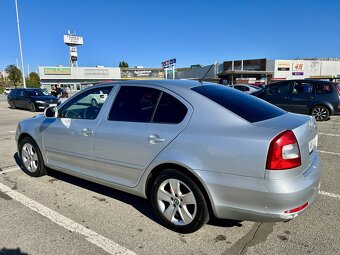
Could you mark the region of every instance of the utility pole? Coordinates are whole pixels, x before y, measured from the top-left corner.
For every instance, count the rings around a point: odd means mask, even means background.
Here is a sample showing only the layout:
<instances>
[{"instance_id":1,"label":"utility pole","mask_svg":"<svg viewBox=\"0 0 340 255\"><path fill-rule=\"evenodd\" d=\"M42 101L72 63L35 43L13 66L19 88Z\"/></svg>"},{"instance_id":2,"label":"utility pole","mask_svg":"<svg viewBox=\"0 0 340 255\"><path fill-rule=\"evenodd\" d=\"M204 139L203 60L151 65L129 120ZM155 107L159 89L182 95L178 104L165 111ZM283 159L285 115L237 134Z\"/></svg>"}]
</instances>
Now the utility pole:
<instances>
[{"instance_id":1,"label":"utility pole","mask_svg":"<svg viewBox=\"0 0 340 255\"><path fill-rule=\"evenodd\" d=\"M21 39L20 30L19 17L18 13L18 9L17 0L15 0L16 10L16 15L18 31L18 35L20 51L21 60L22 74L23 84L24 88L26 88L26 84L24 70L24 61L22 51Z\"/></svg>"}]
</instances>

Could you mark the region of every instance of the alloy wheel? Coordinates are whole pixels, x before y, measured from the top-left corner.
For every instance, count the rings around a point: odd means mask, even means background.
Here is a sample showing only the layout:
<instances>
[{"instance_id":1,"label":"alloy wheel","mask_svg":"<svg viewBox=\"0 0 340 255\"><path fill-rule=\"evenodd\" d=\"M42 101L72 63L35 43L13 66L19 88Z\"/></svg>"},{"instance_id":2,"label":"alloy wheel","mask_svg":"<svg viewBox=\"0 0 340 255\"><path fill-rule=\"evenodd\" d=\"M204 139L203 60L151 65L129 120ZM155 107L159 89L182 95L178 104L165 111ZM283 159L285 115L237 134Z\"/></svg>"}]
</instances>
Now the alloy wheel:
<instances>
[{"instance_id":1,"label":"alloy wheel","mask_svg":"<svg viewBox=\"0 0 340 255\"><path fill-rule=\"evenodd\" d=\"M34 173L38 168L39 164L38 159L38 155L35 149L30 143L26 143L22 148L21 154L22 156L22 160L24 165L29 172Z\"/></svg>"},{"instance_id":2,"label":"alloy wheel","mask_svg":"<svg viewBox=\"0 0 340 255\"><path fill-rule=\"evenodd\" d=\"M189 187L183 182L177 179L167 179L161 183L157 191L157 200L158 208L160 212L167 220L175 225L187 225L191 223L195 217L197 210L197 205L195 197L193 193Z\"/></svg>"},{"instance_id":3,"label":"alloy wheel","mask_svg":"<svg viewBox=\"0 0 340 255\"><path fill-rule=\"evenodd\" d=\"M312 114L315 118L315 119L319 121L323 120L327 118L329 114L327 109L321 106L317 107L315 107L312 112Z\"/></svg>"}]
</instances>

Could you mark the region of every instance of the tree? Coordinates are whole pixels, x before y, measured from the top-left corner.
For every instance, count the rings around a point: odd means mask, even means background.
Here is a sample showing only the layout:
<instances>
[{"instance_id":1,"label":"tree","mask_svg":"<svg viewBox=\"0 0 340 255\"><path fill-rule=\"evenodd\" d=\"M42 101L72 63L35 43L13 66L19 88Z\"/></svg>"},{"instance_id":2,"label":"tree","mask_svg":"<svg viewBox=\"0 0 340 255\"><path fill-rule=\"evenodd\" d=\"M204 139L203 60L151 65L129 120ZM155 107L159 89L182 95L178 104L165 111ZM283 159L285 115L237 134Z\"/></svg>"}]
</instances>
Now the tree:
<instances>
[{"instance_id":1,"label":"tree","mask_svg":"<svg viewBox=\"0 0 340 255\"><path fill-rule=\"evenodd\" d=\"M119 62L119 67L129 67L128 63L124 61L120 61L122 62Z\"/></svg>"},{"instance_id":2,"label":"tree","mask_svg":"<svg viewBox=\"0 0 340 255\"><path fill-rule=\"evenodd\" d=\"M8 75L8 79L10 79L13 83L14 86L17 87L17 83L21 81L22 81L22 74L20 70L14 65L8 65L5 70L5 71Z\"/></svg>"},{"instance_id":3,"label":"tree","mask_svg":"<svg viewBox=\"0 0 340 255\"><path fill-rule=\"evenodd\" d=\"M39 75L35 72L31 72L26 80L27 87L33 87L37 88L40 87L40 79Z\"/></svg>"}]
</instances>

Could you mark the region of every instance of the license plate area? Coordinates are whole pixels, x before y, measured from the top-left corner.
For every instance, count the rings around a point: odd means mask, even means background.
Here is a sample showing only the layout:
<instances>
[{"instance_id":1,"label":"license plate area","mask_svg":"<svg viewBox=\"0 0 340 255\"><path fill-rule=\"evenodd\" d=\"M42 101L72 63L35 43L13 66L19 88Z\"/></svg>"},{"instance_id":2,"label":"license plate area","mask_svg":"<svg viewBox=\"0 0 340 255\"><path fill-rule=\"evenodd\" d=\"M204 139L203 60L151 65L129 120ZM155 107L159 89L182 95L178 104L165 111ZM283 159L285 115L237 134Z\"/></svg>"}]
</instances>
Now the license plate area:
<instances>
[{"instance_id":1,"label":"license plate area","mask_svg":"<svg viewBox=\"0 0 340 255\"><path fill-rule=\"evenodd\" d=\"M315 147L316 149L317 147L318 137L317 135L308 143L309 145L309 154L311 154Z\"/></svg>"}]
</instances>

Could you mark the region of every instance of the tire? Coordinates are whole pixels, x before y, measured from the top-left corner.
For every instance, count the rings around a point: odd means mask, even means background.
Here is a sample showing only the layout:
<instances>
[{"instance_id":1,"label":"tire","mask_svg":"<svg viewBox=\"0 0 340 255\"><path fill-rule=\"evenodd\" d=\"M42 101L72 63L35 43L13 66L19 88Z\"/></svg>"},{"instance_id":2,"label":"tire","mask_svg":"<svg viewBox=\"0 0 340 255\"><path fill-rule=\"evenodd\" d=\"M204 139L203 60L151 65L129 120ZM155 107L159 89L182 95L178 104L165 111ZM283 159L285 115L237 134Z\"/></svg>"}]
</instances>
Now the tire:
<instances>
[{"instance_id":1,"label":"tire","mask_svg":"<svg viewBox=\"0 0 340 255\"><path fill-rule=\"evenodd\" d=\"M27 174L33 177L37 177L42 176L46 174L46 170L41 153L38 147L34 141L31 138L27 137L20 142L19 147L19 156L22 163L22 168L26 174Z\"/></svg>"},{"instance_id":2,"label":"tire","mask_svg":"<svg viewBox=\"0 0 340 255\"><path fill-rule=\"evenodd\" d=\"M97 101L94 99L91 100L91 104L93 107L97 107L98 105Z\"/></svg>"},{"instance_id":3,"label":"tire","mask_svg":"<svg viewBox=\"0 0 340 255\"><path fill-rule=\"evenodd\" d=\"M9 104L11 109L15 109L16 107L14 102L13 101L9 101Z\"/></svg>"},{"instance_id":4,"label":"tire","mask_svg":"<svg viewBox=\"0 0 340 255\"><path fill-rule=\"evenodd\" d=\"M320 105L316 105L318 106L313 107L311 111L311 115L314 116L317 121L324 121L328 119L330 115L330 112L328 108L324 106Z\"/></svg>"},{"instance_id":5,"label":"tire","mask_svg":"<svg viewBox=\"0 0 340 255\"><path fill-rule=\"evenodd\" d=\"M29 105L29 110L32 112L36 112L36 108L34 104L35 103L30 102Z\"/></svg>"},{"instance_id":6,"label":"tire","mask_svg":"<svg viewBox=\"0 0 340 255\"><path fill-rule=\"evenodd\" d=\"M156 178L152 184L152 187L150 195L151 204L158 218L164 226L174 231L181 233L191 233L201 228L209 219L209 212L207 203L201 191L194 181L186 175L177 170L172 169L168 169L161 172Z\"/></svg>"}]
</instances>

